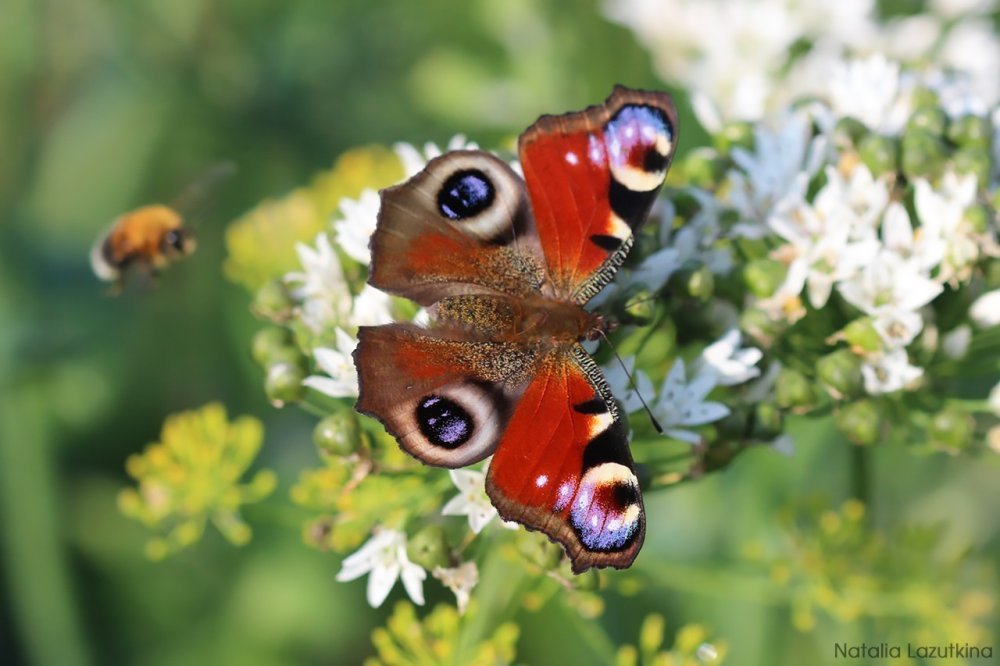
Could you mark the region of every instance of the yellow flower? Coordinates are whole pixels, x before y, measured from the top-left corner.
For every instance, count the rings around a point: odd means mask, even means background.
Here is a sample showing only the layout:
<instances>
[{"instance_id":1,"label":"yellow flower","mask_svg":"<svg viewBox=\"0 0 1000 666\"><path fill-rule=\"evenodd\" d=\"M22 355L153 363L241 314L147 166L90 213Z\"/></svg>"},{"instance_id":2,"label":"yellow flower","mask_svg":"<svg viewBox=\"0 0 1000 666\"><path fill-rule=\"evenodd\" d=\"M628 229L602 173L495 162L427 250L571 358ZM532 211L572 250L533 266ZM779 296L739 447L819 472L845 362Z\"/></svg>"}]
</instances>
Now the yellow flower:
<instances>
[{"instance_id":1,"label":"yellow flower","mask_svg":"<svg viewBox=\"0 0 1000 666\"><path fill-rule=\"evenodd\" d=\"M212 522L229 541L237 545L245 544L250 539L250 528L239 515L240 505L264 499L274 488L277 480L271 470L261 470L245 485L239 481L258 454L263 436L263 428L259 420L245 415L229 423L222 404L212 403L199 409L169 416L164 424L159 442L149 445L144 453L130 456L126 463L127 473L138 482L138 487L122 489L118 498L119 509L126 515L141 522L159 534L147 543L147 554L153 559L159 559L196 542L201 536L208 521Z\"/></svg>"}]
</instances>

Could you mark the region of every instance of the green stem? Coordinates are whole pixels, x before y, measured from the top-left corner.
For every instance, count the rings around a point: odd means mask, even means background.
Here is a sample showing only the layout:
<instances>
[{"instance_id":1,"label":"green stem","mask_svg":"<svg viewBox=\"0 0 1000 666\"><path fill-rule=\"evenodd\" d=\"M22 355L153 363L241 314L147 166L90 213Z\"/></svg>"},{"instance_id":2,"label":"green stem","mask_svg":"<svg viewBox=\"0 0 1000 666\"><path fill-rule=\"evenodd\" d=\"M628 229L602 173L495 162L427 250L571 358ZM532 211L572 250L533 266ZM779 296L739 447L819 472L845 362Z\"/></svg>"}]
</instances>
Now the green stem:
<instances>
[{"instance_id":1,"label":"green stem","mask_svg":"<svg viewBox=\"0 0 1000 666\"><path fill-rule=\"evenodd\" d=\"M0 406L0 543L10 597L9 602L29 663L85 666L92 662L77 612L77 605L64 555L65 549L61 528L56 476L51 458L52 438L47 423L51 418L39 392L30 386L13 390L8 386Z\"/></svg>"},{"instance_id":2,"label":"green stem","mask_svg":"<svg viewBox=\"0 0 1000 666\"><path fill-rule=\"evenodd\" d=\"M853 445L850 449L850 496L868 506L871 500L870 483L870 449L866 446Z\"/></svg>"}]
</instances>

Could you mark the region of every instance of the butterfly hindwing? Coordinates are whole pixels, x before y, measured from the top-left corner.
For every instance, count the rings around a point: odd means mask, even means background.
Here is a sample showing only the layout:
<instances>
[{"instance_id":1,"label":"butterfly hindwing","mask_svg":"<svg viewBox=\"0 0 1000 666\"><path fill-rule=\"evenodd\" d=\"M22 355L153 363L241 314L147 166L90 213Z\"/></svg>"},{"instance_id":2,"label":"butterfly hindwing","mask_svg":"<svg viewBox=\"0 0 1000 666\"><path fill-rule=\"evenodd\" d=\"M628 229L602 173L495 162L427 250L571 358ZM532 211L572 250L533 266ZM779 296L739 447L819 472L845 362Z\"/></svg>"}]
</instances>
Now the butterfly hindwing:
<instances>
[{"instance_id":1,"label":"butterfly hindwing","mask_svg":"<svg viewBox=\"0 0 1000 666\"><path fill-rule=\"evenodd\" d=\"M583 304L608 283L633 243L635 234L646 218L665 176L676 147L677 113L669 95L617 87L604 103L579 112L556 116L543 116L520 136L519 153L539 239L555 294Z\"/></svg>"},{"instance_id":2,"label":"butterfly hindwing","mask_svg":"<svg viewBox=\"0 0 1000 666\"><path fill-rule=\"evenodd\" d=\"M453 468L468 465L481 460L493 452L504 430L513 406L519 398L535 361L531 354L509 343L467 340L458 332L423 329L413 325L393 324L359 329L359 344L353 357L359 374L360 396L355 409L379 419L407 452L428 464Z\"/></svg>"},{"instance_id":3,"label":"butterfly hindwing","mask_svg":"<svg viewBox=\"0 0 1000 666\"><path fill-rule=\"evenodd\" d=\"M487 491L502 517L542 531L565 547L576 573L594 567L626 567L635 559L644 538L644 512L638 483L628 446L626 428L599 368L581 346L577 345L544 361L513 412L488 471Z\"/></svg>"}]
</instances>

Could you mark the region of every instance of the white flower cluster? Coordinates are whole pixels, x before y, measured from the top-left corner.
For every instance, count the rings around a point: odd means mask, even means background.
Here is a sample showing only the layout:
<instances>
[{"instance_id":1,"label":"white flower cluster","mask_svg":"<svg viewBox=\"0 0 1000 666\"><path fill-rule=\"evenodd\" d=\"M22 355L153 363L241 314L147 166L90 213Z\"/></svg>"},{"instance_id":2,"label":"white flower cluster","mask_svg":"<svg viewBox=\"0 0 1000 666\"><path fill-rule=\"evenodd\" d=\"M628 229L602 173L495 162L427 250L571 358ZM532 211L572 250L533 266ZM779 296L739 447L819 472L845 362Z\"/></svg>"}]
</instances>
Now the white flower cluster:
<instances>
[{"instance_id":1,"label":"white flower cluster","mask_svg":"<svg viewBox=\"0 0 1000 666\"><path fill-rule=\"evenodd\" d=\"M795 99L824 92L831 80L845 103L865 105L858 117L868 123L867 113L883 113L877 98L863 97L838 83L835 71L845 57L857 57L879 52L891 58L918 65L935 74L948 70L964 71L962 85L955 87L953 80L942 77L941 87L952 111L969 110L966 92L974 89L984 106L973 110L981 112L1000 100L1000 44L987 13L997 9L995 0L933 0L925 13L883 21L878 18L875 0L822 3L799 0L605 0L606 16L630 28L651 52L655 66L664 79L692 91L696 113L707 129L717 131L725 119L758 120ZM891 88L883 88L884 95L892 95Z\"/></svg>"},{"instance_id":2,"label":"white flower cluster","mask_svg":"<svg viewBox=\"0 0 1000 666\"><path fill-rule=\"evenodd\" d=\"M657 393L651 380L643 370L635 368L635 358L631 356L624 359L622 365L614 364L604 367L604 372L612 391L627 414L642 410L642 399L649 399L650 410L668 436L691 444L699 444L702 438L690 428L712 423L729 415L730 409L723 404L705 399L718 386L732 386L744 383L761 374L756 365L762 358L762 352L754 348L740 348L740 332L733 328L716 342L706 347L692 365L693 377L688 379L689 372L684 360L677 357ZM631 385L630 375L634 379L635 387Z\"/></svg>"}]
</instances>

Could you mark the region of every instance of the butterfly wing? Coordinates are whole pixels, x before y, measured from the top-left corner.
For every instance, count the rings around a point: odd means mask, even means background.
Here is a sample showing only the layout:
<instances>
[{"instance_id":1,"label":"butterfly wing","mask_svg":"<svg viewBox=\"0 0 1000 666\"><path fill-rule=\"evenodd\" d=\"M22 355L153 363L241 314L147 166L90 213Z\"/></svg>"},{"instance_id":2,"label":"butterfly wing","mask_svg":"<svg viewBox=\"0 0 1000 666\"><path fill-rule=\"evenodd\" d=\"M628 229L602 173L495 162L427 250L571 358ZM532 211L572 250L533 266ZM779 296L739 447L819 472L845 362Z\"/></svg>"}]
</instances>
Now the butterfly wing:
<instances>
[{"instance_id":1,"label":"butterfly wing","mask_svg":"<svg viewBox=\"0 0 1000 666\"><path fill-rule=\"evenodd\" d=\"M359 375L360 396L355 409L380 420L406 451L428 464L453 468L472 464L491 454L497 445L513 408L534 371L535 357L530 351L509 343L494 341L470 341L466 332L441 328L425 329L405 323L361 328L354 359Z\"/></svg>"},{"instance_id":2,"label":"butterfly wing","mask_svg":"<svg viewBox=\"0 0 1000 666\"><path fill-rule=\"evenodd\" d=\"M676 149L677 115L672 99L664 93L631 90L618 86L604 103L582 111L558 116L543 116L520 136L519 155L548 275L556 295L583 304L608 283L630 248L636 232L647 217Z\"/></svg>"},{"instance_id":3,"label":"butterfly wing","mask_svg":"<svg viewBox=\"0 0 1000 666\"><path fill-rule=\"evenodd\" d=\"M376 230L371 239L372 261L368 282L378 288L429 306L447 296L480 293L503 293L522 296L539 291L544 280L542 259L528 205L524 183L507 164L492 154L481 151L453 151L430 161L423 171L399 186L383 190Z\"/></svg>"},{"instance_id":4,"label":"butterfly wing","mask_svg":"<svg viewBox=\"0 0 1000 666\"><path fill-rule=\"evenodd\" d=\"M579 573L591 567L628 567L635 558L644 538L644 514L640 492L627 442L627 431L601 371L582 347L577 345L548 359L523 394L507 426L488 471L487 492L502 517L543 532L563 545L572 561L573 571Z\"/></svg>"}]
</instances>

